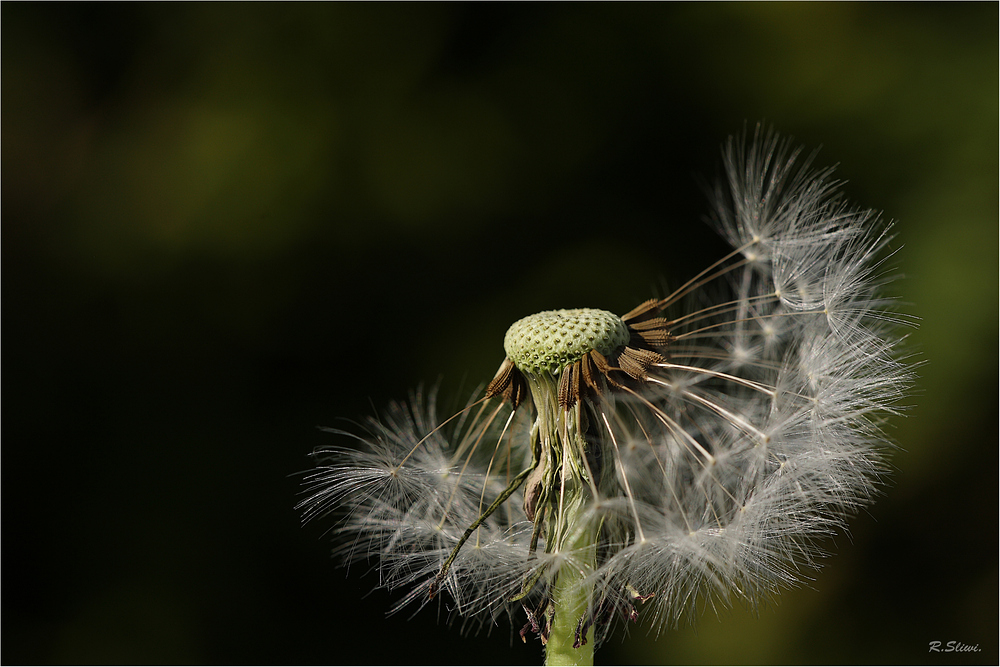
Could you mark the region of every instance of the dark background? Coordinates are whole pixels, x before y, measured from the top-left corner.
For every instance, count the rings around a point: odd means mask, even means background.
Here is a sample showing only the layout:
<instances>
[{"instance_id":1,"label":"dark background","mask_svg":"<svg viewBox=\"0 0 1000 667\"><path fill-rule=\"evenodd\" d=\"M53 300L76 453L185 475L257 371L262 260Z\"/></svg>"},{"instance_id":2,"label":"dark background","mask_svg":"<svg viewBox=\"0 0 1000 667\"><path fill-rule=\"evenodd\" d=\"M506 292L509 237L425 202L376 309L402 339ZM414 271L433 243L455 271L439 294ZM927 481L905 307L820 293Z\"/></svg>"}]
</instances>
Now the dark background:
<instances>
[{"instance_id":1,"label":"dark background","mask_svg":"<svg viewBox=\"0 0 1000 667\"><path fill-rule=\"evenodd\" d=\"M898 265L907 278L891 288L922 321L909 349L926 361L910 415L886 425L900 445L891 487L832 547L838 552L810 584L760 608L706 613L655 639L641 627L611 640L596 658L605 663L996 663L998 659L997 401L998 93L998 4L399 5L389 4L2 4L3 659L4 663L538 663L541 648L514 642L503 624L488 637L468 637L437 623L434 611L384 618L392 597L370 591L375 578L334 568L320 523L302 528L294 508L310 449L337 441L314 427L360 419L423 382L441 381L442 397L460 397L493 374L502 357L501 339L510 322L543 308L588 306L624 312L668 283L683 280L719 257L724 247L700 221L707 208L699 180L714 180L724 137L762 119L836 163L852 200L898 221ZM977 654L929 654L934 640L979 645Z\"/></svg>"}]
</instances>

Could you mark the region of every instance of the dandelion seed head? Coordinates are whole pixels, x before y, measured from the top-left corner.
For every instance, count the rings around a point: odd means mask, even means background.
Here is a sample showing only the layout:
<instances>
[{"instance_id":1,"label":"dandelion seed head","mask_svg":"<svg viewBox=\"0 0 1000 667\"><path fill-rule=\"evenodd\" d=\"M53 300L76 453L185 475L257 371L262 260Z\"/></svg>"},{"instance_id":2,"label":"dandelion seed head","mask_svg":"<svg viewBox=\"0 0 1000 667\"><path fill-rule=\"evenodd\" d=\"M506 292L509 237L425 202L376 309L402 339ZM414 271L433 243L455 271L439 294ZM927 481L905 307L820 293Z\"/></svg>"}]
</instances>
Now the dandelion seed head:
<instances>
[{"instance_id":1,"label":"dandelion seed head","mask_svg":"<svg viewBox=\"0 0 1000 667\"><path fill-rule=\"evenodd\" d=\"M754 135L731 140L723 152L728 178L715 189L713 224L733 250L666 297L647 301L621 316L599 309L551 310L519 319L503 337L504 358L493 380L457 414L441 422L431 392L393 406L361 436L353 435L357 448L333 447L321 451L301 506L304 517L337 516L338 555L346 561L373 561L385 589L406 591L396 609L448 598L447 613L471 630L507 615L522 638L535 633L551 651L568 635L574 650L601 642L615 624L647 617L656 633L673 625L695 605L724 606L741 599L752 606L801 580L823 557L819 539L844 528L849 516L872 501L885 473L888 440L880 429L885 414L897 414L912 382L912 368L899 357L896 327L905 320L881 292L890 279L885 263L891 238L871 212L852 208L840 197L830 169L817 169L786 141L758 128Z\"/></svg>"}]
</instances>

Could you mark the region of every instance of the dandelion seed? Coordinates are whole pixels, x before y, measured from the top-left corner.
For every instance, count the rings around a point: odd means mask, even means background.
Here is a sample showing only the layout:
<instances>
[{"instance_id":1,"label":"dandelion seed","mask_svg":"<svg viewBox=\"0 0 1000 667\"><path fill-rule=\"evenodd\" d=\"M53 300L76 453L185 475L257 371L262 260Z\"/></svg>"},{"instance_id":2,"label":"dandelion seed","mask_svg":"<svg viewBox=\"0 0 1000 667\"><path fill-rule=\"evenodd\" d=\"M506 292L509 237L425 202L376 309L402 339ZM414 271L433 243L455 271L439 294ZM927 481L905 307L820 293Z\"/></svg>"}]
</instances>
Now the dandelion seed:
<instances>
[{"instance_id":1,"label":"dandelion seed","mask_svg":"<svg viewBox=\"0 0 1000 667\"><path fill-rule=\"evenodd\" d=\"M757 129L751 139L730 140L724 152L728 181L715 192L714 224L735 250L664 298L649 300L623 315L588 308L542 312L514 322L504 337L505 358L483 394L452 418L439 423L433 392L393 406L382 420L371 420L368 436L353 435L360 449L331 448L318 452L319 466L307 479L307 497L299 505L306 520L332 513L337 516L338 555L347 561L375 561L384 588L407 590L396 609L446 599L449 610L473 628L508 615L522 640L537 634L550 664L587 664L615 621L636 621L645 607L657 632L674 624L698 599L759 601L794 583L821 557L815 539L842 528L848 516L871 500L883 472L885 443L878 416L895 412L912 381L911 368L898 357L894 326L903 321L878 290L888 281L881 261L890 238L870 212L852 209L841 199L829 170L814 170L774 134Z\"/></svg>"}]
</instances>

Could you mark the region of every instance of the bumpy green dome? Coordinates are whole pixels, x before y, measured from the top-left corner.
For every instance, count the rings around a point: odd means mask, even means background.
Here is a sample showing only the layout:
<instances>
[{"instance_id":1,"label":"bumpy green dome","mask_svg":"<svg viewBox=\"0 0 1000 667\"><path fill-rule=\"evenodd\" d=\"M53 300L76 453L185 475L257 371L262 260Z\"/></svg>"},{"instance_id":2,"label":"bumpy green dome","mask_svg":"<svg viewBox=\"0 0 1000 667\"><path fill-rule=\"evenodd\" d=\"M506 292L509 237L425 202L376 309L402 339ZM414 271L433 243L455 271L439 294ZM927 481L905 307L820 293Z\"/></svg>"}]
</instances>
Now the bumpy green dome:
<instances>
[{"instance_id":1,"label":"bumpy green dome","mask_svg":"<svg viewBox=\"0 0 1000 667\"><path fill-rule=\"evenodd\" d=\"M572 309L547 311L526 317L514 323L507 331L504 341L504 349L509 359L524 373L538 375L544 373L555 374L560 370L582 358L588 351L595 350L606 356L629 342L629 333L623 321L611 312L593 309Z\"/></svg>"}]
</instances>

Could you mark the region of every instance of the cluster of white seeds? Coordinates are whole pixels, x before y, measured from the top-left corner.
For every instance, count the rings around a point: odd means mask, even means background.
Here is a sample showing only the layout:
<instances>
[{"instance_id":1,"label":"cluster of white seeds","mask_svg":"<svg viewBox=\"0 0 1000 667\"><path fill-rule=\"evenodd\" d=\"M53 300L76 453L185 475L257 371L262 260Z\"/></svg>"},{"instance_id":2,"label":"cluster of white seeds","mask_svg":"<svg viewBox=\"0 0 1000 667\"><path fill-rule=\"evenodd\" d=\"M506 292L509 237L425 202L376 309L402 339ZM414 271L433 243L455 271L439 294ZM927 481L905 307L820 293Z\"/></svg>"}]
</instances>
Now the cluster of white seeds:
<instances>
[{"instance_id":1,"label":"cluster of white seeds","mask_svg":"<svg viewBox=\"0 0 1000 667\"><path fill-rule=\"evenodd\" d=\"M814 169L778 136L762 131L727 144L726 177L716 188L713 224L733 250L657 303L670 349L619 391L588 392L573 411L554 394L611 372L623 379L622 361L645 364L642 346L655 322L593 309L550 310L512 324L504 339L505 354L521 375L508 391L473 399L457 415L441 421L431 392L391 407L362 434L339 433L354 440L322 450L301 505L305 517L336 516L337 554L347 562L376 562L381 588L406 591L396 608L439 604L469 629L495 626L498 615L509 614L517 628L546 636L546 651L571 643L560 656L575 659L590 631L590 649L606 637L615 619L636 619L639 607L659 632L702 603L713 606L740 597L752 606L801 581L817 566L823 538L842 530L849 516L870 503L887 469L882 424L910 389L913 369L899 354L898 324L907 320L882 293L891 236L872 212L853 208L840 195L830 170ZM565 370L593 351L608 358L570 377ZM497 378L516 376L505 359Z\"/></svg>"}]
</instances>

